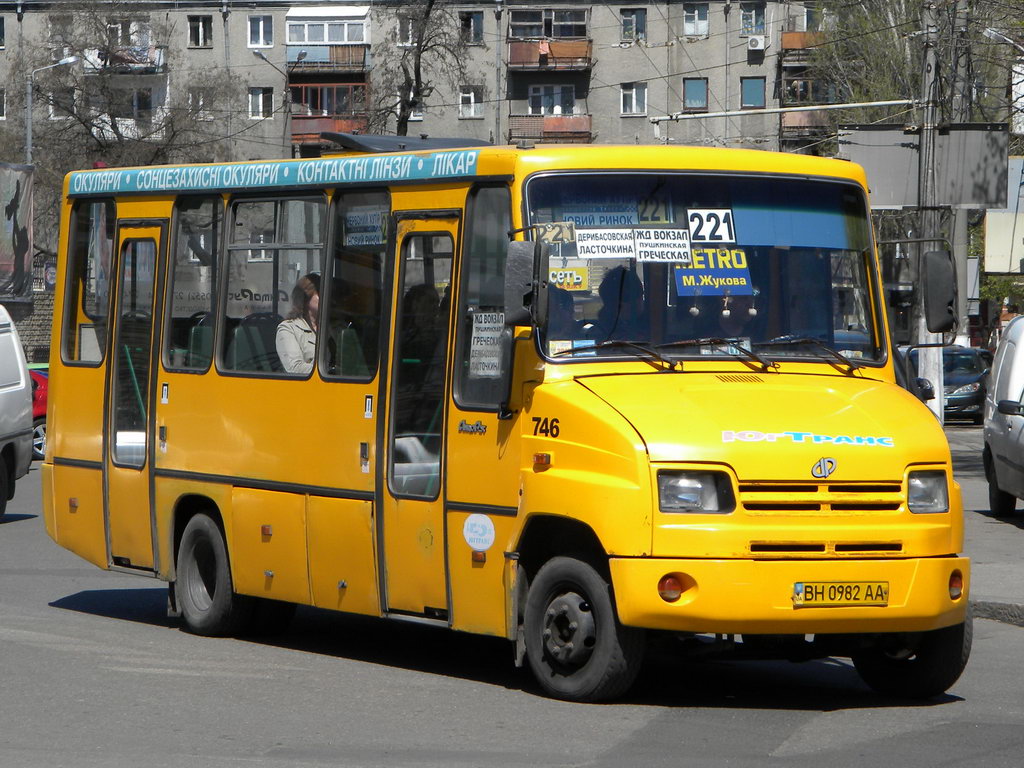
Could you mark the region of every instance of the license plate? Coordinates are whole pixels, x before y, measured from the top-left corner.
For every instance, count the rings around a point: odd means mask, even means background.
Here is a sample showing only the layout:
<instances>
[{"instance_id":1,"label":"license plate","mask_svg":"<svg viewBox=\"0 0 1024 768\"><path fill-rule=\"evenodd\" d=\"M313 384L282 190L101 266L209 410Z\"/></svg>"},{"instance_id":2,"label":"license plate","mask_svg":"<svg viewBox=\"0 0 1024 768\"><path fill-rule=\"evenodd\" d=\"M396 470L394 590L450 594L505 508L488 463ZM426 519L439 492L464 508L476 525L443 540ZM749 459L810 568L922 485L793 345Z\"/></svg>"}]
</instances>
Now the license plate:
<instances>
[{"instance_id":1,"label":"license plate","mask_svg":"<svg viewBox=\"0 0 1024 768\"><path fill-rule=\"evenodd\" d=\"M792 599L795 608L851 606L884 606L888 605L889 582L798 582L794 584Z\"/></svg>"}]
</instances>

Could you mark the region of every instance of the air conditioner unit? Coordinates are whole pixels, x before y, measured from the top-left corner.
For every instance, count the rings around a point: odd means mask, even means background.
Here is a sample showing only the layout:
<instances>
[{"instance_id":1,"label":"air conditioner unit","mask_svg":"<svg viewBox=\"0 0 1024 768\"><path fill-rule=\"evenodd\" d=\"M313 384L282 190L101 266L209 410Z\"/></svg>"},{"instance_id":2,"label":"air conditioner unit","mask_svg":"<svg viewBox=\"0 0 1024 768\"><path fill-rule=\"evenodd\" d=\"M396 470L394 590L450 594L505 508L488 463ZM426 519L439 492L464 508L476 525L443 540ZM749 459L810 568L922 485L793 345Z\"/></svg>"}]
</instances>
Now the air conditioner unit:
<instances>
[{"instance_id":1,"label":"air conditioner unit","mask_svg":"<svg viewBox=\"0 0 1024 768\"><path fill-rule=\"evenodd\" d=\"M766 49L767 45L767 38L763 35L752 35L747 38L747 47L748 51L762 51Z\"/></svg>"}]
</instances>

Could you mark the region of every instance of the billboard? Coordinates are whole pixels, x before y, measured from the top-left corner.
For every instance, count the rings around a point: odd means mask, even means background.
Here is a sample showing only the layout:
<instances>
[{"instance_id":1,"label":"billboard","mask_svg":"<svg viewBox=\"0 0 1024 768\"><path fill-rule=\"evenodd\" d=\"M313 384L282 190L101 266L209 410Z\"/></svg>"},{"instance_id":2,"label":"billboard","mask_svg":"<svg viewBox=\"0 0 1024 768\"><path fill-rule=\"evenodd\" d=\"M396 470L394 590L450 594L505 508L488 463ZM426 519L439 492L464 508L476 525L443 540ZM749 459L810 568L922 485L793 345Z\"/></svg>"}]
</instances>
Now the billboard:
<instances>
[{"instance_id":1,"label":"billboard","mask_svg":"<svg viewBox=\"0 0 1024 768\"><path fill-rule=\"evenodd\" d=\"M3 228L0 232L0 300L31 300L33 288L33 253L32 242L33 200L33 179L31 166L0 163L0 205L3 215Z\"/></svg>"},{"instance_id":2,"label":"billboard","mask_svg":"<svg viewBox=\"0 0 1024 768\"><path fill-rule=\"evenodd\" d=\"M941 125L936 136L936 205L942 207L983 208L1006 206L1007 162L1009 136L1007 123L966 123ZM862 165L868 174L872 209L908 208L918 206L918 167L920 130L918 126L886 125L839 126L839 156Z\"/></svg>"},{"instance_id":3,"label":"billboard","mask_svg":"<svg viewBox=\"0 0 1024 768\"><path fill-rule=\"evenodd\" d=\"M1010 157L1008 167L1007 208L990 210L985 214L985 271L991 273L1021 274L1024 261L1024 181L1024 157Z\"/></svg>"}]
</instances>

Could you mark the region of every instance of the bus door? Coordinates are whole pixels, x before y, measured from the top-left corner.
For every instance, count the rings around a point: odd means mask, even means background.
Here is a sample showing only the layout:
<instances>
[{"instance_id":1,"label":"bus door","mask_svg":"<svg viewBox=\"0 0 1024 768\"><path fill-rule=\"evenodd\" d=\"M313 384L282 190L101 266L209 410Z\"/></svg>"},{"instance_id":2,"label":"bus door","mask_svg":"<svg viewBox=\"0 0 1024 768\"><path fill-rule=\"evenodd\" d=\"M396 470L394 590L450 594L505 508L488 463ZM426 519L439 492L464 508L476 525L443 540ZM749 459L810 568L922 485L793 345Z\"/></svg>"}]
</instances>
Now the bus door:
<instances>
[{"instance_id":1,"label":"bus door","mask_svg":"<svg viewBox=\"0 0 1024 768\"><path fill-rule=\"evenodd\" d=\"M386 377L388 417L384 432L384 446L378 497L382 502L379 533L383 558L381 571L385 610L442 619L448 614L445 556L442 465L448 362L452 269L460 219L456 210L399 218L397 229L397 281L391 349L390 376Z\"/></svg>"},{"instance_id":2,"label":"bus door","mask_svg":"<svg viewBox=\"0 0 1024 768\"><path fill-rule=\"evenodd\" d=\"M108 538L112 564L125 567L155 569L154 524L151 485L153 430L153 389L151 385L159 329L153 319L159 316L155 303L159 256L164 240L164 223L149 221L121 222L118 238L112 360L106 387L106 448L104 462L107 511Z\"/></svg>"}]
</instances>

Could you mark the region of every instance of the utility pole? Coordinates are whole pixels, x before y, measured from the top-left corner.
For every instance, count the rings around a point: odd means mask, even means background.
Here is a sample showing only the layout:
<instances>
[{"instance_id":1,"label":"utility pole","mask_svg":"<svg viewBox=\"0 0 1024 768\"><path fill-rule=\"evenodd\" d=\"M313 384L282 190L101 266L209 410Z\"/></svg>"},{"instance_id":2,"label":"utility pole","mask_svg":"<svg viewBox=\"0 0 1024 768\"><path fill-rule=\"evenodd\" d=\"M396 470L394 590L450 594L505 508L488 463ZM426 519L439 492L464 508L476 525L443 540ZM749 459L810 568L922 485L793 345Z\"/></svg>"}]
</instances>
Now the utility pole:
<instances>
[{"instance_id":1,"label":"utility pole","mask_svg":"<svg viewBox=\"0 0 1024 768\"><path fill-rule=\"evenodd\" d=\"M501 86L502 78L502 51L504 40L502 26L503 0L495 0L495 7L494 12L496 23L495 56L495 95L493 100L495 112L494 145L500 145L505 144L501 136L501 120L502 98Z\"/></svg>"},{"instance_id":2,"label":"utility pole","mask_svg":"<svg viewBox=\"0 0 1024 768\"><path fill-rule=\"evenodd\" d=\"M969 20L969 8L967 0L955 0L954 26L951 37L953 48L952 52L953 76L951 123L969 122L972 111L972 104L970 83L972 72L971 52L968 32ZM969 298L976 295L977 282L980 278L980 266L975 259L974 270L969 270L969 251L968 212L965 208L953 208L952 242L954 262L956 266L958 297L957 305L958 325L957 343L969 345ZM970 272L974 274L974 281L969 282Z\"/></svg>"},{"instance_id":3,"label":"utility pole","mask_svg":"<svg viewBox=\"0 0 1024 768\"><path fill-rule=\"evenodd\" d=\"M924 57L922 77L922 119L920 127L918 195L918 224L922 241L918 245L918 303L917 344L937 344L942 342L941 335L930 333L927 328L924 304L923 276L920 272L924 264L923 254L940 246L939 210L937 206L936 169L935 151L937 128L936 92L938 87L936 49L938 33L935 1L927 0L922 4L922 25L924 45ZM937 397L927 403L942 424L943 419L944 383L941 348L937 347L922 347L918 353L918 375L931 380Z\"/></svg>"}]
</instances>

